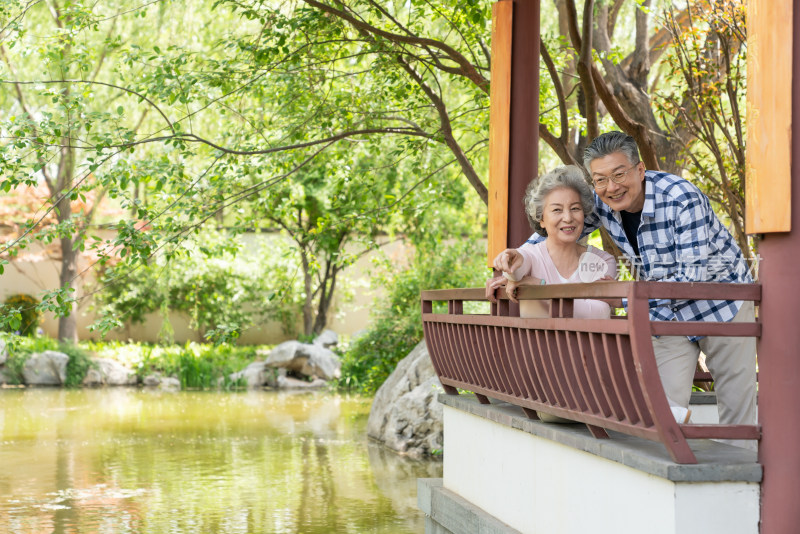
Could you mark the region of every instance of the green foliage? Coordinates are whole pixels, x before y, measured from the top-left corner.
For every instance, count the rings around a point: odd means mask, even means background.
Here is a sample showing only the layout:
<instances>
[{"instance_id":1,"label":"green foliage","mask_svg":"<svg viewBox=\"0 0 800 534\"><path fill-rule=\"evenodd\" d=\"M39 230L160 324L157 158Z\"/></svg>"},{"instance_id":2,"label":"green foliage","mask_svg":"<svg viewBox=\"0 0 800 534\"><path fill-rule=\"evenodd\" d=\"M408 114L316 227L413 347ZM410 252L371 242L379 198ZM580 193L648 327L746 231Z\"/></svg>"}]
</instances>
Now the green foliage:
<instances>
[{"instance_id":1,"label":"green foliage","mask_svg":"<svg viewBox=\"0 0 800 534\"><path fill-rule=\"evenodd\" d=\"M63 385L68 388L74 388L82 386L82 382L90 368L97 367L92 361L89 352L76 345L67 343L59 343L57 350L69 356L69 358L66 369L66 378Z\"/></svg>"},{"instance_id":2,"label":"green foliage","mask_svg":"<svg viewBox=\"0 0 800 534\"><path fill-rule=\"evenodd\" d=\"M66 379L63 385L69 388L79 387L90 368L94 366L91 360L91 353L79 346L67 343L60 343L53 339L45 336L37 337L5 336L4 340L8 347L8 359L5 365L5 373L11 384L20 384L24 383L23 372L25 363L32 354L48 351L56 351L66 354L69 358L66 369Z\"/></svg>"},{"instance_id":3,"label":"green foliage","mask_svg":"<svg viewBox=\"0 0 800 534\"><path fill-rule=\"evenodd\" d=\"M98 357L113 359L126 366L134 369L140 380L149 375L156 374L175 377L179 379L183 388L206 389L224 388L228 389L243 385L230 379L229 375L243 369L257 358L257 350L265 347L220 345L189 343L182 346L176 345L156 345L141 343L111 341L109 342L82 342L79 347L86 353L92 353Z\"/></svg>"},{"instance_id":4,"label":"green foliage","mask_svg":"<svg viewBox=\"0 0 800 534\"><path fill-rule=\"evenodd\" d=\"M455 241L451 244L420 248L416 252L408 269L399 272L388 270L377 281L384 287L390 288L389 293L378 305L374 321L368 332L343 349L341 387L357 390L372 395L398 364L423 337L420 304L420 291L426 289L440 289L456 287L482 287L490 273L485 266L485 249L475 238Z\"/></svg>"},{"instance_id":5,"label":"green foliage","mask_svg":"<svg viewBox=\"0 0 800 534\"><path fill-rule=\"evenodd\" d=\"M410 45L363 35L341 18L305 4L214 1L200 4L158 3L134 7L114 1L71 6L67 14L11 0L8 10L15 23L6 36L5 78L25 80L17 92L0 93L0 114L0 126L9 132L9 141L0 145L0 188L7 190L51 176L65 176L64 188L50 195L86 204L70 216L63 206L43 205L41 212L65 214L40 239L74 238L77 249L93 254L100 266L122 260L102 281L111 284L97 328L106 331L155 310L177 310L189 314L195 327L214 342L234 341L245 327L260 320L251 309L264 310L293 328L298 313L304 313L304 334L323 329L337 285L337 275L374 244L377 233L403 232L423 210L451 216L466 204L467 215L485 212L461 173L466 166L484 175L488 115L488 56L481 50L489 35L489 7L478 2L410 3L390 8L411 30L441 41L460 58L473 58L481 87L454 72L448 61L426 46L414 46L422 58L405 52ZM214 266L215 251L204 266L184 251L186 239L213 218L218 225L238 231L278 227L297 244L290 255L274 254L272 264L291 261L297 267L270 271L273 294L245 287L249 282ZM88 229L92 198L104 198L125 212L111 221L112 237L93 236ZM71 310L78 293L67 287L46 292L44 308L63 316ZM384 13L363 1L350 6L377 28L388 22ZM59 156L65 139L81 138L64 158ZM258 306L229 298L259 293ZM193 269L180 269L168 259L178 257ZM9 254L26 245L23 240L9 244ZM430 98L442 101L442 110L435 109Z\"/></svg>"},{"instance_id":6,"label":"green foliage","mask_svg":"<svg viewBox=\"0 0 800 534\"><path fill-rule=\"evenodd\" d=\"M745 255L751 255L750 242L744 228L745 207L747 50L746 5L740 2L714 2L706 9L688 11L689 25L681 26L674 12L667 11L665 25L675 36L674 44L665 55L667 89L654 102L656 111L662 121L672 124L674 130L682 129L691 132L695 140L680 153L682 165L690 171L692 181L709 197L717 212L722 212L731 231Z\"/></svg>"},{"instance_id":7,"label":"green foliage","mask_svg":"<svg viewBox=\"0 0 800 534\"><path fill-rule=\"evenodd\" d=\"M135 366L137 375L141 378L156 373L165 376L173 376L180 380L182 388L209 389L221 387L227 389L243 385L238 382L230 380L229 375L242 369L256 358L256 347L235 347L227 345L209 345L193 343L188 343L183 346L159 346L139 345L140 356Z\"/></svg>"},{"instance_id":8,"label":"green foliage","mask_svg":"<svg viewBox=\"0 0 800 534\"><path fill-rule=\"evenodd\" d=\"M34 336L41 322L41 313L38 308L39 302L35 297L25 294L16 294L8 297L3 306L0 306L0 331L15 332L23 336Z\"/></svg>"},{"instance_id":9,"label":"green foliage","mask_svg":"<svg viewBox=\"0 0 800 534\"><path fill-rule=\"evenodd\" d=\"M19 353L9 351L8 357L4 366L3 372L9 384L15 385L19 385L24 383L23 371L25 363L31 354L27 353Z\"/></svg>"},{"instance_id":10,"label":"green foliage","mask_svg":"<svg viewBox=\"0 0 800 534\"><path fill-rule=\"evenodd\" d=\"M8 348L8 358L3 370L11 384L23 384L23 367L31 354L50 350L62 352L70 357L64 387L79 387L90 368L94 367L92 356L111 359L135 370L140 380L146 376L155 373L179 378L183 388L210 389L223 387L227 389L242 386L239 382L230 380L229 375L241 370L257 358L257 349L267 347L219 345L188 343L183 346L173 345L153 345L141 343L103 342L83 342L77 345L61 343L49 337L28 338L0 333L0 339L6 343Z\"/></svg>"},{"instance_id":11,"label":"green foliage","mask_svg":"<svg viewBox=\"0 0 800 534\"><path fill-rule=\"evenodd\" d=\"M20 385L24 383L23 371L25 363L29 358L31 354L51 350L58 350L58 342L48 337L29 337L4 334L0 332L0 337L6 344L8 354L8 358L4 366L4 372L10 384Z\"/></svg>"},{"instance_id":12,"label":"green foliage","mask_svg":"<svg viewBox=\"0 0 800 534\"><path fill-rule=\"evenodd\" d=\"M285 300L278 305L275 295L291 295L296 286L288 276L298 268L292 264L286 245L276 238L270 240L259 250L242 251L244 247L240 241L220 232L206 229L183 245L182 249L170 255L161 255L149 263L132 267L125 263L107 270L100 281L102 289L96 297L101 319L94 327L102 331L121 326L122 321L143 322L149 313L161 311L165 322L162 332L171 332L168 316L170 311L183 312L191 319L190 326L217 343L238 338L242 331L271 317L284 321L285 329L290 330L297 317L297 305Z\"/></svg>"}]
</instances>

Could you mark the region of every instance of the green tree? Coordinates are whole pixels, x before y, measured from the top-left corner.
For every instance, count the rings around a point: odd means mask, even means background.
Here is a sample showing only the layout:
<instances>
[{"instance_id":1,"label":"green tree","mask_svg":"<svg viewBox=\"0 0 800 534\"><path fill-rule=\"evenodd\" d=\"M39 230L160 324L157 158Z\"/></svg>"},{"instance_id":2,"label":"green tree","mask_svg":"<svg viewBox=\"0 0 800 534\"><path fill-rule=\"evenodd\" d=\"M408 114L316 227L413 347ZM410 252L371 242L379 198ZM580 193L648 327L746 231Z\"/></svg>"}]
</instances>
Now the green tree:
<instances>
[{"instance_id":1,"label":"green tree","mask_svg":"<svg viewBox=\"0 0 800 534\"><path fill-rule=\"evenodd\" d=\"M657 110L670 118L672 123L691 132L696 141L681 152L685 165L704 192L727 216L738 244L747 255L751 248L744 227L745 199L745 142L746 34L745 5L726 0L710 2L702 10L692 9L684 13L689 23L681 25L673 12L666 12L666 27L672 33L674 44L666 56L666 62L669 67L665 79L671 83L656 98Z\"/></svg>"},{"instance_id":2,"label":"green tree","mask_svg":"<svg viewBox=\"0 0 800 534\"><path fill-rule=\"evenodd\" d=\"M433 206L422 193L450 190L435 207L447 212L468 186L476 201L462 203L464 219L480 224L484 213L488 113L490 4L478 1L418 0L407 2L305 0L301 3L220 0L212 4L165 3L129 5L123 0L89 6L8 0L0 14L5 54L3 104L17 103L14 112L1 111L4 143L0 149L1 188L44 180L46 171L54 181L52 207L91 190L101 191L132 215L115 223L116 236L108 242L86 240L86 219L66 217L52 234L70 250L94 246L102 259L117 254L132 266L177 253L186 237L210 221L242 231L248 226L279 225L298 243L298 256L309 265L303 276L306 295L316 295L316 317L305 323L315 330L336 285L326 272L337 273L348 264L350 236L373 236L376 227L399 232L415 220L417 206ZM676 166L679 152L697 136L684 121L654 113L653 98L664 84L665 54L675 34L655 16L660 2L586 1L580 14L573 0L543 3L543 86L539 134L563 162L577 162L584 141L613 122L637 139L649 167ZM74 278L67 269L61 288L43 297L42 307L69 313ZM378 170L395 164L401 172L372 180L356 171L356 163ZM674 15L679 27L686 28L690 6ZM61 15L54 20L47 7L59 7ZM347 180L362 180L361 189Z\"/></svg>"},{"instance_id":3,"label":"green tree","mask_svg":"<svg viewBox=\"0 0 800 534\"><path fill-rule=\"evenodd\" d=\"M58 338L63 341L76 342L75 297L79 279L77 259L87 247L88 231L108 188L109 177L104 174L103 166L113 175L114 162L124 150L120 145L131 140L141 123L144 112L131 129L125 126L123 105L109 112L120 95L107 82L114 54L121 44L115 23L100 29L101 16L78 4L50 0L42 2L6 2L0 36L0 53L4 91L0 96L5 108L2 127L5 143L0 146L0 169L3 175L0 187L7 193L21 185L34 186L43 183L50 194L36 212L40 215L25 225L20 236L0 249L12 256L27 245L33 233L43 243L58 242L61 261L59 287L47 292L40 306L59 315ZM126 30L134 34L144 26L136 24L135 20Z\"/></svg>"},{"instance_id":4,"label":"green tree","mask_svg":"<svg viewBox=\"0 0 800 534\"><path fill-rule=\"evenodd\" d=\"M336 32L316 10L300 10L287 16L278 10L270 12L270 31L256 31L265 20L235 6L239 17L255 21L232 35L220 31L200 46L139 46L127 32L110 48L98 47L80 56L86 66L99 50L107 50L116 67L106 80L60 78L94 129L103 129L66 146L80 155L95 181L83 180L80 187L103 187L106 194L134 216L114 225L117 235L110 243L96 242L96 248L111 247L130 265L146 264L159 254L168 260L187 236L212 218L237 230L266 221L284 228L297 243L304 270L306 329L319 330L324 324L338 274L360 251L346 252L344 247L358 234L362 248L371 246L376 231L398 221L394 214L416 199L411 193L442 175L447 179L441 186L454 187L447 168L457 163L463 170L465 154L486 143L471 124L465 130L476 142L447 159L441 153L452 154L437 129L419 126L399 106L415 107L414 100L427 98L421 90L411 91L404 79L373 69L374 54L358 51L365 42L344 40L337 47L317 48L309 54L309 34L323 39ZM5 168L16 171L2 184L6 187L37 179L37 163L29 160L29 148L58 151L65 143L55 138L42 139L29 117L29 128L21 128L16 142L5 145ZM119 5L109 17L98 6L73 17L76 34L93 37L128 17ZM96 91L105 91L124 104L111 112L89 111L100 100L88 98ZM380 147L390 158L377 158L360 148L378 136L395 138ZM222 4L206 14L201 26L214 29L221 19ZM369 183L363 183L366 167L373 165L386 171ZM36 79L11 79L17 91L35 86ZM158 20L163 29L172 18L160 10ZM330 161L312 163L324 153L336 150ZM314 298L319 302L313 321L309 312ZM128 115L135 111L140 118L131 126ZM296 225L287 215L302 212ZM18 43L25 41L25 33L17 34ZM153 11L142 7L136 15ZM64 226L63 234L76 239ZM396 173L398 164L408 173ZM405 102L399 98L414 93Z\"/></svg>"}]
</instances>

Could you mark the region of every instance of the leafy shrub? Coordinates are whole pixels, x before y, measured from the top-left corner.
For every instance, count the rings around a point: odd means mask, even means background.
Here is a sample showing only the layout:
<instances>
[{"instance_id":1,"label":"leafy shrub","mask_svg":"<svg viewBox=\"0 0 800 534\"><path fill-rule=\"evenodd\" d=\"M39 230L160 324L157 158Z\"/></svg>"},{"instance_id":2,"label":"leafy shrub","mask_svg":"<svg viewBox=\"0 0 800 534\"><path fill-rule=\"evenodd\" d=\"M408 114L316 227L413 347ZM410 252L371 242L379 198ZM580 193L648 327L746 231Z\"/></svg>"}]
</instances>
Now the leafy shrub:
<instances>
[{"instance_id":1,"label":"leafy shrub","mask_svg":"<svg viewBox=\"0 0 800 534\"><path fill-rule=\"evenodd\" d=\"M16 335L0 334L0 338L6 343L8 358L3 368L3 372L10 384L24 384L23 370L26 362L33 353L43 352L49 350L58 350L58 343L54 340L48 337L27 337Z\"/></svg>"},{"instance_id":2,"label":"leafy shrub","mask_svg":"<svg viewBox=\"0 0 800 534\"><path fill-rule=\"evenodd\" d=\"M182 388L207 389L222 387L227 389L240 386L238 382L231 381L229 375L242 369L255 359L257 347L251 346L239 347L227 345L209 345L190 342L183 346L161 346L139 345L140 355L137 362L128 361L129 366L132 362L140 379L151 374L177 377L180 381Z\"/></svg>"},{"instance_id":3,"label":"leafy shrub","mask_svg":"<svg viewBox=\"0 0 800 534\"><path fill-rule=\"evenodd\" d=\"M70 388L79 387L90 368L94 366L89 352L74 344L60 343L53 339L45 336L33 338L27 338L19 336L11 336L3 338L8 344L8 357L4 369L4 373L11 384L20 384L24 383L23 370L26 362L32 354L48 351L57 351L66 354L69 358L66 369L66 379L63 385Z\"/></svg>"},{"instance_id":4,"label":"leafy shrub","mask_svg":"<svg viewBox=\"0 0 800 534\"><path fill-rule=\"evenodd\" d=\"M5 343L7 354L7 359L5 363L2 367L2 373L8 383L16 385L23 383L23 376L22 372L29 353L23 353L17 350L20 343L21 337L16 335L3 333L5 332L0 331L0 341Z\"/></svg>"},{"instance_id":5,"label":"leafy shrub","mask_svg":"<svg viewBox=\"0 0 800 534\"><path fill-rule=\"evenodd\" d=\"M278 240L263 245L260 250L245 251L243 243L227 235L207 229L170 256L159 256L147 265L133 265L121 264L104 272L100 280L102 287L96 298L100 319L94 327L102 331L120 327L126 322L143 322L149 313L160 312L164 318L162 341L171 342L171 326L168 319L170 311L183 312L191 318L190 325L205 337L216 342L235 341L242 331L267 319L278 319L289 329L296 322L300 308L296 302L286 302L281 296L283 292L296 296L299 280L289 279L288 273L297 272L296 266L292 265L284 243Z\"/></svg>"},{"instance_id":6,"label":"leafy shrub","mask_svg":"<svg viewBox=\"0 0 800 534\"><path fill-rule=\"evenodd\" d=\"M375 392L397 365L423 337L420 304L420 291L427 289L436 289L483 286L490 272L485 266L485 250L475 239L465 239L449 245L441 245L430 251L418 249L409 268L400 272L388 272L377 280L384 286L390 288L390 293L378 304L374 322L366 334L358 338L343 349L341 387L358 390L370 394Z\"/></svg>"},{"instance_id":7,"label":"leafy shrub","mask_svg":"<svg viewBox=\"0 0 800 534\"><path fill-rule=\"evenodd\" d=\"M41 312L37 307L39 302L35 297L25 294L16 294L10 296L6 299L5 303L0 309L0 314L3 318L0 322L0 329L9 332L16 332L20 335L25 336L34 336L41 321Z\"/></svg>"},{"instance_id":8,"label":"leafy shrub","mask_svg":"<svg viewBox=\"0 0 800 534\"><path fill-rule=\"evenodd\" d=\"M90 353L76 345L67 343L60 343L57 350L69 356L69 358L66 369L66 379L63 385L69 388L73 388L80 387L84 379L90 368L97 367L91 359Z\"/></svg>"}]
</instances>

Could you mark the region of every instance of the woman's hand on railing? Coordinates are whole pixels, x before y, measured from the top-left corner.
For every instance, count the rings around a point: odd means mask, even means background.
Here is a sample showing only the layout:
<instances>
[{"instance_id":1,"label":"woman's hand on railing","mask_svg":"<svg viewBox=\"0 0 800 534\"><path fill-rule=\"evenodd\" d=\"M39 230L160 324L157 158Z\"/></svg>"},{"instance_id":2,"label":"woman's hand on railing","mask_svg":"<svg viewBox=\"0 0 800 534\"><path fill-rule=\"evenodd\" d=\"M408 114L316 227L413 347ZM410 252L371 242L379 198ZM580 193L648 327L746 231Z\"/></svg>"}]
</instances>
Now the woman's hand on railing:
<instances>
[{"instance_id":1,"label":"woman's hand on railing","mask_svg":"<svg viewBox=\"0 0 800 534\"><path fill-rule=\"evenodd\" d=\"M485 294L487 299L492 303L497 303L496 292L498 288L505 286L508 281L504 276L499 276L487 280L485 287Z\"/></svg>"},{"instance_id":2,"label":"woman's hand on railing","mask_svg":"<svg viewBox=\"0 0 800 534\"><path fill-rule=\"evenodd\" d=\"M514 281L503 276L499 276L487 280L485 287L485 293L487 300L493 303L497 303L496 291L503 287L507 296L512 302L518 303L517 294L518 288L522 286L538 286L542 284L542 279L531 276L527 276L518 281Z\"/></svg>"},{"instance_id":3,"label":"woman's hand on railing","mask_svg":"<svg viewBox=\"0 0 800 534\"><path fill-rule=\"evenodd\" d=\"M531 276L526 276L518 281L507 280L508 281L505 287L506 293L509 299L513 302L518 303L517 294L518 288L524 286L538 286L542 284L542 279Z\"/></svg>"}]
</instances>

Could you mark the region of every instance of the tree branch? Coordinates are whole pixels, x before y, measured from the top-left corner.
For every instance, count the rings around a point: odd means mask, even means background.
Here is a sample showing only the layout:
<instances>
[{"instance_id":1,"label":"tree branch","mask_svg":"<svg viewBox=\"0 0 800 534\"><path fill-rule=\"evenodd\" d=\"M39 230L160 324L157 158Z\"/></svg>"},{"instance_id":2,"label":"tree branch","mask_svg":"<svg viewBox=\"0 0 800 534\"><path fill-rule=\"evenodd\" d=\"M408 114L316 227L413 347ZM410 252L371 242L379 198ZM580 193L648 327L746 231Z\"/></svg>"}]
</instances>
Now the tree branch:
<instances>
[{"instance_id":1,"label":"tree branch","mask_svg":"<svg viewBox=\"0 0 800 534\"><path fill-rule=\"evenodd\" d=\"M302 0L307 4L329 14L337 17L347 22L355 28L366 33L397 43L410 44L422 47L428 47L440 50L450 59L460 66L460 73L470 80L485 93L489 94L489 82L466 57L456 50L443 42L433 39L419 37L414 35L403 35L382 30L363 21L343 10L340 10L315 0ZM343 2L336 2L343 6Z\"/></svg>"},{"instance_id":2,"label":"tree branch","mask_svg":"<svg viewBox=\"0 0 800 534\"><path fill-rule=\"evenodd\" d=\"M488 205L488 190L479 177L471 163L455 138L454 138L446 106L441 97L434 92L425 82L420 74L410 65L406 61L402 56L398 56L397 59L402 68L405 70L429 98L438 112L440 119L440 131L446 144L458 161L467 179L484 203Z\"/></svg>"},{"instance_id":3,"label":"tree branch","mask_svg":"<svg viewBox=\"0 0 800 534\"><path fill-rule=\"evenodd\" d=\"M109 83L92 80L66 79L60 80L45 80L29 81L7 80L0 80L0 84L15 84L26 85L49 84L84 84L105 86L125 92L134 95L150 104L162 116L171 132L176 133L172 123L158 106L144 95L129 88Z\"/></svg>"}]
</instances>

